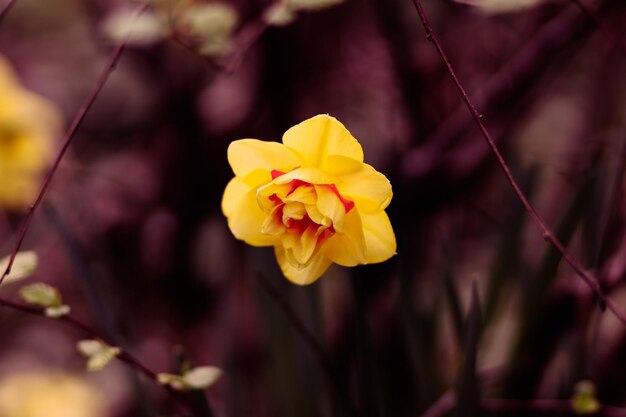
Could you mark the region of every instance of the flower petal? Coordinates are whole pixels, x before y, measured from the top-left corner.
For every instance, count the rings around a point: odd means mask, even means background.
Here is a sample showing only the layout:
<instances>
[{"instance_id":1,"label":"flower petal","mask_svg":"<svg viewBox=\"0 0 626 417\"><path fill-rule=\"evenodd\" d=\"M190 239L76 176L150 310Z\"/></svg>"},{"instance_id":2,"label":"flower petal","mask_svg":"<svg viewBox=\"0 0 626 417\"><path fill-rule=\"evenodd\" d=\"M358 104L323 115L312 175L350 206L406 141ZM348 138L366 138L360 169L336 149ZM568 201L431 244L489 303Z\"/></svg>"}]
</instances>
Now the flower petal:
<instances>
[{"instance_id":1,"label":"flower petal","mask_svg":"<svg viewBox=\"0 0 626 417\"><path fill-rule=\"evenodd\" d=\"M294 249L294 255L298 262L305 265L311 261L317 246L317 237L316 235L317 227L311 224L300 236L299 244Z\"/></svg>"},{"instance_id":2,"label":"flower petal","mask_svg":"<svg viewBox=\"0 0 626 417\"><path fill-rule=\"evenodd\" d=\"M323 244L321 252L334 262L343 266L354 266L366 263L366 244L360 216L357 210L353 210L345 215L344 222L344 233L336 233Z\"/></svg>"},{"instance_id":3,"label":"flower petal","mask_svg":"<svg viewBox=\"0 0 626 417\"><path fill-rule=\"evenodd\" d=\"M272 180L271 176L271 172L264 169L256 169L249 172L246 176L240 177L242 181L251 187L257 188L268 183Z\"/></svg>"},{"instance_id":4,"label":"flower petal","mask_svg":"<svg viewBox=\"0 0 626 417\"><path fill-rule=\"evenodd\" d=\"M385 209L389 204L393 196L391 184L387 178L368 164L355 162L347 158L339 157L333 157L331 160L334 166L333 170L335 174L343 170L344 174L340 176L341 180L336 185L338 190L342 196L354 202L360 212L365 213L375 213Z\"/></svg>"},{"instance_id":5,"label":"flower petal","mask_svg":"<svg viewBox=\"0 0 626 417\"><path fill-rule=\"evenodd\" d=\"M338 233L344 233L344 220L346 211L341 201L331 189L331 188L325 185L316 185L315 188L317 195L317 208L324 217L331 219L335 230Z\"/></svg>"},{"instance_id":6,"label":"flower petal","mask_svg":"<svg viewBox=\"0 0 626 417\"><path fill-rule=\"evenodd\" d=\"M288 148L280 143L274 142L263 141L255 139L241 139L231 143L228 148L228 160L236 176L244 177L255 170L261 169L268 172L272 170L288 171L299 165L300 163L295 154Z\"/></svg>"},{"instance_id":7,"label":"flower petal","mask_svg":"<svg viewBox=\"0 0 626 417\"><path fill-rule=\"evenodd\" d=\"M307 285L316 281L328 268L331 265L331 261L321 253L315 254L308 264L302 268L298 268L292 265L287 259L285 254L285 250L281 245L277 245L275 248L276 257L283 273L291 282L300 285Z\"/></svg>"},{"instance_id":8,"label":"flower petal","mask_svg":"<svg viewBox=\"0 0 626 417\"><path fill-rule=\"evenodd\" d=\"M270 246L276 243L278 237L269 235L262 234L262 228L267 216L259 207L256 196L256 190L252 189L244 194L238 203L234 205L232 211L228 217L228 223L229 227L236 238L242 240L251 245L256 246ZM230 202L227 203L227 208L230 208ZM233 188L238 187L234 185Z\"/></svg>"},{"instance_id":9,"label":"flower petal","mask_svg":"<svg viewBox=\"0 0 626 417\"><path fill-rule=\"evenodd\" d=\"M318 115L303 122L289 129L283 136L283 143L298 154L303 164L309 167L326 168L326 158L331 155L340 155L351 158L360 162L363 162L363 151L360 144L340 122L334 118L328 115Z\"/></svg>"},{"instance_id":10,"label":"flower petal","mask_svg":"<svg viewBox=\"0 0 626 417\"><path fill-rule=\"evenodd\" d=\"M298 202L304 204L311 205L316 204L317 196L315 192L315 188L312 186L301 185L284 197L282 201L289 202Z\"/></svg>"},{"instance_id":11,"label":"flower petal","mask_svg":"<svg viewBox=\"0 0 626 417\"><path fill-rule=\"evenodd\" d=\"M233 212L247 193L250 191L251 187L246 184L239 177L233 177L227 185L224 192L221 204L222 211L226 217L229 217Z\"/></svg>"},{"instance_id":12,"label":"flower petal","mask_svg":"<svg viewBox=\"0 0 626 417\"><path fill-rule=\"evenodd\" d=\"M378 263L386 260L396 254L396 239L391 224L387 215L384 211L374 214L367 214L361 213L361 220L364 233L366 248L366 263Z\"/></svg>"},{"instance_id":13,"label":"flower petal","mask_svg":"<svg viewBox=\"0 0 626 417\"><path fill-rule=\"evenodd\" d=\"M278 177L273 180L273 184L286 184L294 180L298 180L313 184L334 184L338 179L337 177L328 174L320 169L302 167L304 168L297 168Z\"/></svg>"}]
</instances>

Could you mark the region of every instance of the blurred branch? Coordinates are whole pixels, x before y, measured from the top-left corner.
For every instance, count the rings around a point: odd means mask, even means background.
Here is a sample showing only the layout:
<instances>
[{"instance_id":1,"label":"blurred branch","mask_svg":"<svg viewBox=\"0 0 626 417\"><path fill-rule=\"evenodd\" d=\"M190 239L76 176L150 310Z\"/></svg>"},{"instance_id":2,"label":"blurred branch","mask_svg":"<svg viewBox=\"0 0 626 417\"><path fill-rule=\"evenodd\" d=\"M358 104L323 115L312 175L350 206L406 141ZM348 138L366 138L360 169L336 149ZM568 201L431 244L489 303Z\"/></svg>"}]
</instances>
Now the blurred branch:
<instances>
[{"instance_id":1,"label":"blurred branch","mask_svg":"<svg viewBox=\"0 0 626 417\"><path fill-rule=\"evenodd\" d=\"M530 411L535 413L540 412L569 413L573 415L578 414L572 409L572 400L562 399L540 399L521 401L523 400L501 399L482 399L482 405L483 409L490 412L526 412ZM598 414L608 417L626 417L626 408L602 405L599 410Z\"/></svg>"},{"instance_id":2,"label":"blurred branch","mask_svg":"<svg viewBox=\"0 0 626 417\"><path fill-rule=\"evenodd\" d=\"M71 234L69 229L64 223L59 213L52 204L43 204L43 211L53 229L56 231L68 255L71 264L75 271L74 276L76 280L82 289L91 311L96 324L103 332L108 337L117 345L121 344L121 332L115 326L111 310L107 308L107 304L103 298L105 292L96 286L97 281L93 276L89 267L85 251L76 237Z\"/></svg>"},{"instance_id":3,"label":"blurred branch","mask_svg":"<svg viewBox=\"0 0 626 417\"><path fill-rule=\"evenodd\" d=\"M606 259L607 253L607 248L609 237L609 226L618 211L620 202L623 195L622 191L623 179L626 168L626 137L622 142L618 154L618 159L614 171L612 180L609 186L609 192L607 205L601 214L599 228L599 244L595 255L594 264L599 265Z\"/></svg>"},{"instance_id":4,"label":"blurred branch","mask_svg":"<svg viewBox=\"0 0 626 417\"><path fill-rule=\"evenodd\" d=\"M360 414L364 417L382 417L386 415L383 402L379 383L380 379L376 364L379 362L376 358L372 341L372 336L368 327L366 310L365 306L366 296L363 280L364 279L359 268L353 268L351 276L355 317L354 329L355 348L355 369L356 373L359 410Z\"/></svg>"},{"instance_id":5,"label":"blurred branch","mask_svg":"<svg viewBox=\"0 0 626 417\"><path fill-rule=\"evenodd\" d=\"M0 11L0 20L1 20L15 2L15 0L6 0L4 4L1 6Z\"/></svg>"},{"instance_id":6,"label":"blurred branch","mask_svg":"<svg viewBox=\"0 0 626 417\"><path fill-rule=\"evenodd\" d=\"M535 413L540 412L568 413L576 415L572 407L572 401L567 399L546 399L524 400L501 399L487 398L481 400L481 406L483 410L490 412L531 412ZM457 406L457 396L453 390L449 390L425 412L420 417L441 417L451 412ZM626 408L612 406L600 405L599 415L609 417L626 417Z\"/></svg>"},{"instance_id":7,"label":"blurred branch","mask_svg":"<svg viewBox=\"0 0 626 417\"><path fill-rule=\"evenodd\" d=\"M553 234L539 214L531 204L518 184L502 154L492 138L483 121L482 116L472 102L456 74L450 62L433 30L423 9L420 0L413 0L419 16L427 35L427 39L432 42L445 65L447 70L467 107L496 159L513 190L540 231L544 240L554 246L570 266L578 275L592 290L601 301L605 303L609 310L626 326L626 316L604 292L595 276L585 270L578 260L573 256Z\"/></svg>"},{"instance_id":8,"label":"blurred branch","mask_svg":"<svg viewBox=\"0 0 626 417\"><path fill-rule=\"evenodd\" d=\"M469 311L466 318L464 333L464 357L462 366L459 372L456 389L457 407L455 417L470 417L479 415L479 386L476 371L476 359L482 326L482 315L476 282L474 281L472 285L472 291Z\"/></svg>"},{"instance_id":9,"label":"blurred branch","mask_svg":"<svg viewBox=\"0 0 626 417\"><path fill-rule=\"evenodd\" d=\"M120 329L119 322L113 315L115 309L111 309L112 300L105 298L111 294L100 286L102 276L96 276L88 260L89 256L86 250L75 235L74 236L70 230L64 222L62 217L53 205L46 202L43 206L43 211L53 229L56 231L75 272L72 276L79 285L84 295L96 326L116 346L127 349L128 344ZM130 382L135 392L136 403L143 409L143 416L149 416L145 402L146 396L142 389L137 373L129 369L127 373Z\"/></svg>"},{"instance_id":10,"label":"blurred branch","mask_svg":"<svg viewBox=\"0 0 626 417\"><path fill-rule=\"evenodd\" d=\"M28 231L36 210L41 203L63 158L67 151L77 131L105 84L120 58L125 48L130 32L123 41L119 44L111 54L104 68L83 105L78 111L64 137L63 144L60 149L50 170L44 180L35 201L30 207L25 217L7 267L0 279L0 284L11 271L15 258L21 247ZM136 10L134 16L136 17L144 11L148 3L139 6Z\"/></svg>"},{"instance_id":11,"label":"blurred branch","mask_svg":"<svg viewBox=\"0 0 626 417\"><path fill-rule=\"evenodd\" d=\"M580 0L572 0L573 3L588 17L594 21L595 25L599 28L603 35L609 39L620 51L623 56L626 57L626 42L620 35L607 25L605 23L598 15L596 12L587 6Z\"/></svg>"},{"instance_id":12,"label":"blurred branch","mask_svg":"<svg viewBox=\"0 0 626 417\"><path fill-rule=\"evenodd\" d=\"M43 309L17 303L6 299L0 298L0 306L6 307L18 311L32 315L43 317L64 322L78 329L93 338L101 340L106 343L110 344L105 338L101 337L99 333L87 325L66 314L58 318L47 317ZM164 385L158 382L157 373L153 371L143 364L135 357L125 350L121 349L121 353L116 357L123 362L129 365L162 387L180 404L190 410L194 410L188 397L180 392L175 390L170 385Z\"/></svg>"},{"instance_id":13,"label":"blurred branch","mask_svg":"<svg viewBox=\"0 0 626 417\"><path fill-rule=\"evenodd\" d=\"M239 67L249 49L269 27L268 23L262 19L260 19L249 23L240 30L234 40L235 49L232 55L228 57L224 60L219 62L219 65L229 73L235 72Z\"/></svg>"},{"instance_id":14,"label":"blurred branch","mask_svg":"<svg viewBox=\"0 0 626 417\"><path fill-rule=\"evenodd\" d=\"M447 414L452 411L456 404L456 392L451 389L447 391L433 404L420 416L423 417L438 417L443 416Z\"/></svg>"}]
</instances>

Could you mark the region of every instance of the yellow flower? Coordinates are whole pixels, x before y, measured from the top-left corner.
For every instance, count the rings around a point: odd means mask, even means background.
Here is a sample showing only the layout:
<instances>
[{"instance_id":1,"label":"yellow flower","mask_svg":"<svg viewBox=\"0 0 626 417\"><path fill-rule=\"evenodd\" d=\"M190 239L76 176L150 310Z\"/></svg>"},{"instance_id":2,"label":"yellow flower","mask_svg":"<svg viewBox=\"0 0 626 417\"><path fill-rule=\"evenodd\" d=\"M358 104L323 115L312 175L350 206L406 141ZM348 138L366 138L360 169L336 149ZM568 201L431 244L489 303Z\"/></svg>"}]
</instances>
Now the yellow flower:
<instances>
[{"instance_id":1,"label":"yellow flower","mask_svg":"<svg viewBox=\"0 0 626 417\"><path fill-rule=\"evenodd\" d=\"M103 397L98 391L81 378L61 372L53 371L39 371L35 372L17 373L3 378L0 382L0 416L5 417L101 417L105 415L105 406Z\"/></svg>"},{"instance_id":2,"label":"yellow flower","mask_svg":"<svg viewBox=\"0 0 626 417\"><path fill-rule=\"evenodd\" d=\"M363 161L363 152L360 144L339 121L327 115L318 115L289 129L283 136L283 144L252 139L243 139L232 142L228 149L228 160L236 176L226 186L222 202L222 210L235 237L254 246L274 246L277 259L284 274L290 281L301 285L310 284L320 277L333 262L345 266L383 262L395 254L396 242L392 227L385 211L392 197L391 185L385 176Z\"/></svg>"},{"instance_id":3,"label":"yellow flower","mask_svg":"<svg viewBox=\"0 0 626 417\"><path fill-rule=\"evenodd\" d=\"M50 162L53 140L60 133L61 122L61 116L55 105L43 98L23 88L20 84L6 60L0 56L0 205L10 209L22 209L32 202L38 190L41 174Z\"/></svg>"}]
</instances>

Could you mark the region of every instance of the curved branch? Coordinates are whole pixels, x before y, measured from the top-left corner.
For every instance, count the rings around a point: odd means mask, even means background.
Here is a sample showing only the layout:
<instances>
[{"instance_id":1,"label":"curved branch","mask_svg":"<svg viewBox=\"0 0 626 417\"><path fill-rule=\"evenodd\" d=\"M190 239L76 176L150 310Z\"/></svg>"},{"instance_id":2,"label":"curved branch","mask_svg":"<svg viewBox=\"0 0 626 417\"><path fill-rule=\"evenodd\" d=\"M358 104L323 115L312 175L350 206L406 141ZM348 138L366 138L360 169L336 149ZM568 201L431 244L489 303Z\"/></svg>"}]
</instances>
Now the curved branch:
<instances>
[{"instance_id":1,"label":"curved branch","mask_svg":"<svg viewBox=\"0 0 626 417\"><path fill-rule=\"evenodd\" d=\"M87 325L66 314L58 318L51 318L45 315L44 311L40 308L14 302L6 299L0 298L0 306L5 307L28 314L36 316L43 317L64 322L94 338L99 339L110 345L110 343L105 339L96 331ZM128 352L120 348L121 351L117 358L121 361L129 365L147 377L166 389L171 396L181 405L191 411L193 408L187 396L167 385L163 385L158 382L157 373L153 371L142 363L135 357Z\"/></svg>"},{"instance_id":2,"label":"curved branch","mask_svg":"<svg viewBox=\"0 0 626 417\"><path fill-rule=\"evenodd\" d=\"M127 43L128 35L126 39L119 44L112 52L104 68L89 94L86 100L77 113L73 120L62 141L62 145L58 153L50 170L45 177L39 192L33 204L30 206L22 224L16 243L12 252L6 269L0 278L0 284L11 271L15 258L21 247L28 231L36 210L40 205L45 195L49 188L53 178L57 171L63 158L72 142L78 129L82 123L118 62ZM147 3L139 6L136 10L134 16L137 17L147 7Z\"/></svg>"},{"instance_id":3,"label":"curved branch","mask_svg":"<svg viewBox=\"0 0 626 417\"><path fill-rule=\"evenodd\" d=\"M603 291L596 277L587 271L582 265L564 246L553 233L522 191L503 156L482 120L482 116L474 105L458 77L432 28L424 11L420 0L413 0L415 6L426 33L427 39L432 42L439 55L444 63L446 68L472 117L475 121L510 185L520 201L539 230L544 240L550 244L558 251L573 270L592 290L595 294L626 327L626 315L618 307Z\"/></svg>"}]
</instances>

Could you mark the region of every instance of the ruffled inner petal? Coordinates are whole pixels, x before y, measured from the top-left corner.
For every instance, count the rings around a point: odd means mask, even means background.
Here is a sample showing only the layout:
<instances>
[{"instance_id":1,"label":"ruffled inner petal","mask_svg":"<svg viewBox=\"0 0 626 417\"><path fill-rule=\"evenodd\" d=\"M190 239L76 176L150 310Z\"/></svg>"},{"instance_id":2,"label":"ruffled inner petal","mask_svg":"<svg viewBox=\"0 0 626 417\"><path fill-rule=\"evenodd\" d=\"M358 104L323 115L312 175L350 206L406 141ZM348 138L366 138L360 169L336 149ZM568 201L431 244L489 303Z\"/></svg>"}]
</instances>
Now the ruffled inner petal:
<instances>
[{"instance_id":1,"label":"ruffled inner petal","mask_svg":"<svg viewBox=\"0 0 626 417\"><path fill-rule=\"evenodd\" d=\"M355 210L346 214L344 224L344 234L337 233L330 237L322 246L322 253L334 262L343 266L353 266L366 263L366 247L364 234L359 213Z\"/></svg>"},{"instance_id":2,"label":"ruffled inner petal","mask_svg":"<svg viewBox=\"0 0 626 417\"><path fill-rule=\"evenodd\" d=\"M228 217L228 225L235 237L253 246L270 246L275 244L278 238L277 236L263 233L263 225L267 218L267 214L261 210L257 201L256 194L256 190L252 189L244 194L238 203L234 205L232 211Z\"/></svg>"},{"instance_id":3,"label":"ruffled inner petal","mask_svg":"<svg viewBox=\"0 0 626 417\"><path fill-rule=\"evenodd\" d=\"M323 185L316 185L315 188L317 195L317 208L323 216L331 220L335 231L340 234L344 232L344 218L346 214L346 210L340 199L337 196L330 187Z\"/></svg>"}]
</instances>

